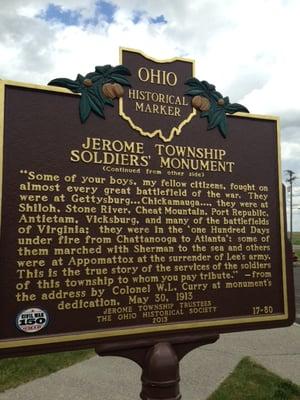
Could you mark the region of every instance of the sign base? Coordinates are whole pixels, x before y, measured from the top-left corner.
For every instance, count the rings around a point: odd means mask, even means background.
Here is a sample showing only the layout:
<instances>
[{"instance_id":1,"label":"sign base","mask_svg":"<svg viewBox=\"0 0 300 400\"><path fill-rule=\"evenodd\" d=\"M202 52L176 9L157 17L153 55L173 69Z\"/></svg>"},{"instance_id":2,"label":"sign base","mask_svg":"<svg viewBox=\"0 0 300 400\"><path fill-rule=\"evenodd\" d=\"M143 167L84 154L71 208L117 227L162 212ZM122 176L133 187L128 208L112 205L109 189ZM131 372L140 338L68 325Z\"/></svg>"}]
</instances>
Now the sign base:
<instances>
[{"instance_id":1,"label":"sign base","mask_svg":"<svg viewBox=\"0 0 300 400\"><path fill-rule=\"evenodd\" d=\"M196 333L169 335L166 337L163 335L149 338L131 339L120 341L120 340L105 342L96 347L95 351L100 356L118 356L127 358L137 363L142 369L142 390L140 396L142 400L180 400L181 396L179 386L180 377L179 368L179 362L187 353L198 347L216 342L219 338L219 334L208 334L206 335L195 332Z\"/></svg>"}]
</instances>

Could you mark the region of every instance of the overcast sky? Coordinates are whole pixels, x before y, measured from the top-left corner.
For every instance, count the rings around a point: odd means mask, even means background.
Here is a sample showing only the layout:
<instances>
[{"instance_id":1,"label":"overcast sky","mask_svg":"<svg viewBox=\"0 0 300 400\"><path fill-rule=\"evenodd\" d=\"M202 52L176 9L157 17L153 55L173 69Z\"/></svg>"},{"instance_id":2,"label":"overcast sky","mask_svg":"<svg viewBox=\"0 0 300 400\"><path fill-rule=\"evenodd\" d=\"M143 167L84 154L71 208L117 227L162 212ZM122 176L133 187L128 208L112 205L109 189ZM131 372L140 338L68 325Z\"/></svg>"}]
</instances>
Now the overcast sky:
<instances>
[{"instance_id":1,"label":"overcast sky","mask_svg":"<svg viewBox=\"0 0 300 400\"><path fill-rule=\"evenodd\" d=\"M42 84L46 84L52 79L59 77L75 78L78 73L84 74L94 70L94 65L119 64L119 46L143 50L146 54L161 59L178 56L191 58L196 61L196 76L201 80L206 80L216 85L218 91L230 97L231 101L243 104L253 113L279 116L281 120L282 154L283 170L290 169L300 178L300 62L299 48L300 32L300 0L188 0L142 0L54 0L50 2L44 0L2 0L0 10L0 78ZM295 205L300 204L300 180L295 180ZM294 222L296 230L300 230L300 210L295 206Z\"/></svg>"}]
</instances>

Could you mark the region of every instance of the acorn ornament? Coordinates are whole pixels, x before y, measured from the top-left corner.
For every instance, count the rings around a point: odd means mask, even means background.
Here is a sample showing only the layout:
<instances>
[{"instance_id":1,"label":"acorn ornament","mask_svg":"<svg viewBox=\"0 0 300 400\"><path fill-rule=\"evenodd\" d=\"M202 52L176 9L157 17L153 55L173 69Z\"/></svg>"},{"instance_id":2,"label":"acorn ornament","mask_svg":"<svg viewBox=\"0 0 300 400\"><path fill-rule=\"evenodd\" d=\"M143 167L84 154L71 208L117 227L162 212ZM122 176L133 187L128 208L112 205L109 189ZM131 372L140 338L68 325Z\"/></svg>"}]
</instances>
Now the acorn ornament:
<instances>
[{"instance_id":1,"label":"acorn ornament","mask_svg":"<svg viewBox=\"0 0 300 400\"><path fill-rule=\"evenodd\" d=\"M102 86L102 91L104 95L104 96L112 100L116 98L119 98L123 96L124 94L124 90L122 86L118 83L107 83Z\"/></svg>"},{"instance_id":2,"label":"acorn ornament","mask_svg":"<svg viewBox=\"0 0 300 400\"><path fill-rule=\"evenodd\" d=\"M94 72L90 72L84 75L78 74L75 80L67 78L60 78L54 79L49 82L49 85L66 88L77 94L81 94L79 102L79 114L81 122L85 124L91 113L93 113L101 118L105 118L105 110L106 106L114 106L113 99L122 97L124 93L123 87L127 86L130 87L131 85L127 78L131 74L128 68L123 65L119 65L115 67L108 65L96 66Z\"/></svg>"},{"instance_id":3,"label":"acorn ornament","mask_svg":"<svg viewBox=\"0 0 300 400\"><path fill-rule=\"evenodd\" d=\"M201 111L208 111L210 108L210 101L205 97L199 95L192 97L192 106L197 109Z\"/></svg>"},{"instance_id":4,"label":"acorn ornament","mask_svg":"<svg viewBox=\"0 0 300 400\"><path fill-rule=\"evenodd\" d=\"M92 80L90 79L84 79L83 83L85 87L91 87L93 84Z\"/></svg>"}]
</instances>

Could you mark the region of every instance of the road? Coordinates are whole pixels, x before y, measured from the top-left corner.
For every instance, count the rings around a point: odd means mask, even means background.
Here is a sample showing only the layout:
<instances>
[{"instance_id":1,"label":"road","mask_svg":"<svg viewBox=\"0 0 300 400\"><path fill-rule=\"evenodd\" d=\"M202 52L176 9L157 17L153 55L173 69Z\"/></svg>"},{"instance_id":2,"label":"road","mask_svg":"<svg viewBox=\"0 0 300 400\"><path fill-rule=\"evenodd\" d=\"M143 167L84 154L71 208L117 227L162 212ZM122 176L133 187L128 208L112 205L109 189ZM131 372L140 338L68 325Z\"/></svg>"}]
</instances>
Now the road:
<instances>
[{"instance_id":1,"label":"road","mask_svg":"<svg viewBox=\"0 0 300 400\"><path fill-rule=\"evenodd\" d=\"M296 320L300 325L300 266L296 267L294 267L294 277L295 293L296 311Z\"/></svg>"}]
</instances>

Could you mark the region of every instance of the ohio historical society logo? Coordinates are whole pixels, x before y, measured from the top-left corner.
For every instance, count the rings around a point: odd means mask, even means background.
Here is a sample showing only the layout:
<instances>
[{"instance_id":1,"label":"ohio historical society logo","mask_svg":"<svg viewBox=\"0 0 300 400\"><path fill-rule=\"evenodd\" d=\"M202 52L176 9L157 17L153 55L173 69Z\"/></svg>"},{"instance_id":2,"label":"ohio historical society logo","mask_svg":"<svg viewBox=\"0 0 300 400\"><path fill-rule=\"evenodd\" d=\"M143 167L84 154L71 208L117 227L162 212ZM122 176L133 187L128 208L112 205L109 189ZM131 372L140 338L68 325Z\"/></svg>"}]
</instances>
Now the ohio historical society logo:
<instances>
[{"instance_id":1,"label":"ohio historical society logo","mask_svg":"<svg viewBox=\"0 0 300 400\"><path fill-rule=\"evenodd\" d=\"M16 320L16 325L18 329L24 332L29 333L35 333L41 330L47 326L49 319L47 312L39 308L31 308L24 310L17 315Z\"/></svg>"}]
</instances>

